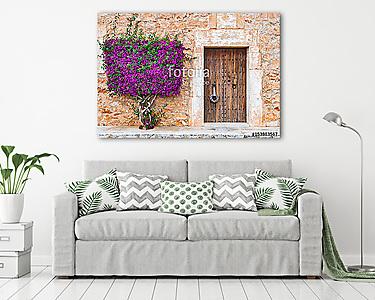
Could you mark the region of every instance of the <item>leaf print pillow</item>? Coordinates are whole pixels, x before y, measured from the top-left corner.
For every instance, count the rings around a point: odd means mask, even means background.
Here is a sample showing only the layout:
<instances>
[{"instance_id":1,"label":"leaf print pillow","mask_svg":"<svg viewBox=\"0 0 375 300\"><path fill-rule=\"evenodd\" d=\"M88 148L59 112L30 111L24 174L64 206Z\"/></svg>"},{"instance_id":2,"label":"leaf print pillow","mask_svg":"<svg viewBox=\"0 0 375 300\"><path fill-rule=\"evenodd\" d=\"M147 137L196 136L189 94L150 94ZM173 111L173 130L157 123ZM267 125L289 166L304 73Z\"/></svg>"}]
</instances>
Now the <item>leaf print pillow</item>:
<instances>
[{"instance_id":1,"label":"leaf print pillow","mask_svg":"<svg viewBox=\"0 0 375 300\"><path fill-rule=\"evenodd\" d=\"M116 174L116 170L114 169L105 174L98 177L93 180L77 181L73 181L65 184L67 190L75 194L77 198L78 202L78 213L79 217L102 211L112 210L116 209L119 201L119 189Z\"/></svg>"},{"instance_id":2,"label":"leaf print pillow","mask_svg":"<svg viewBox=\"0 0 375 300\"><path fill-rule=\"evenodd\" d=\"M255 172L257 176L254 193L255 197L255 201L258 209L269 208L277 210L292 209L294 208L295 202L298 195L308 178L297 178L277 177L265 171L260 169L256 169Z\"/></svg>"}]
</instances>

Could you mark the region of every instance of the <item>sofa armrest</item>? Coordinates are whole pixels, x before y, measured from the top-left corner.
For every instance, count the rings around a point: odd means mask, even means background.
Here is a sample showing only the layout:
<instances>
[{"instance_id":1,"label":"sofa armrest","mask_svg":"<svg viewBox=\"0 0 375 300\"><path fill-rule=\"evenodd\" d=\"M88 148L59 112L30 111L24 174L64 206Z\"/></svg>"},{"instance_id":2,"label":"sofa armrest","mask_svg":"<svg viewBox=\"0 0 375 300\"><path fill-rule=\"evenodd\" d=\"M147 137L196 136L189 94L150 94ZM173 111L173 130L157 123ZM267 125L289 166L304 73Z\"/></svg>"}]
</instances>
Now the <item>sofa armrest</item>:
<instances>
[{"instance_id":1,"label":"sofa armrest","mask_svg":"<svg viewBox=\"0 0 375 300\"><path fill-rule=\"evenodd\" d=\"M52 240L53 248L53 274L57 276L74 276L75 272L75 235L74 231L75 221L78 216L78 208L76 196L73 193L68 192L61 194L54 197L53 218L53 242Z\"/></svg>"},{"instance_id":2,"label":"sofa armrest","mask_svg":"<svg viewBox=\"0 0 375 300\"><path fill-rule=\"evenodd\" d=\"M309 276L318 276L321 274L322 266L322 198L317 192L307 191L301 194L298 198L297 214L300 221L300 239L299 243L300 261L300 275Z\"/></svg>"}]
</instances>

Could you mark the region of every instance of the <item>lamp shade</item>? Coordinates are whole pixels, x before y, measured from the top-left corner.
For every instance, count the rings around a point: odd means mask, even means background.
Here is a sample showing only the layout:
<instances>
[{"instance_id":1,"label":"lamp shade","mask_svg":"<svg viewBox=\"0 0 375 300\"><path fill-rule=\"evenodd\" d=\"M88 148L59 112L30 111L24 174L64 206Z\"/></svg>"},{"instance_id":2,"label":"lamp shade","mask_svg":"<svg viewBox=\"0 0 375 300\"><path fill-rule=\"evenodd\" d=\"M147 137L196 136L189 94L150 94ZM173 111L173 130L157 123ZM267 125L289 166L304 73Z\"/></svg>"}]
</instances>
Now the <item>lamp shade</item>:
<instances>
[{"instance_id":1,"label":"lamp shade","mask_svg":"<svg viewBox=\"0 0 375 300\"><path fill-rule=\"evenodd\" d=\"M343 126L345 124L342 119L342 117L338 114L334 112L329 112L322 118L325 120L333 124L336 124L338 126Z\"/></svg>"}]
</instances>

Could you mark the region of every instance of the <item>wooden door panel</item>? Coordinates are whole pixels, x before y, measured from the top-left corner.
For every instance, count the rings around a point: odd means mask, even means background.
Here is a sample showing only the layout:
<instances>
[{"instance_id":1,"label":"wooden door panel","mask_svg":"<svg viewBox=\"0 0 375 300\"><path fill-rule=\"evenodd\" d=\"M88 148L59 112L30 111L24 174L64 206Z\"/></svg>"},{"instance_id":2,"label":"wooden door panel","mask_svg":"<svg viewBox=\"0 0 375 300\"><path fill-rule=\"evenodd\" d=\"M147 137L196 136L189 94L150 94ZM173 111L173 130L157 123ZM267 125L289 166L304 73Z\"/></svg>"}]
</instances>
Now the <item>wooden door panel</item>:
<instances>
[{"instance_id":1,"label":"wooden door panel","mask_svg":"<svg viewBox=\"0 0 375 300\"><path fill-rule=\"evenodd\" d=\"M247 48L205 48L205 54L204 67L209 70L209 77L205 78L204 97L204 118L205 122L246 122L246 72ZM209 99L213 92L213 86L216 86L216 93L219 98L217 103L214 103Z\"/></svg>"}]
</instances>

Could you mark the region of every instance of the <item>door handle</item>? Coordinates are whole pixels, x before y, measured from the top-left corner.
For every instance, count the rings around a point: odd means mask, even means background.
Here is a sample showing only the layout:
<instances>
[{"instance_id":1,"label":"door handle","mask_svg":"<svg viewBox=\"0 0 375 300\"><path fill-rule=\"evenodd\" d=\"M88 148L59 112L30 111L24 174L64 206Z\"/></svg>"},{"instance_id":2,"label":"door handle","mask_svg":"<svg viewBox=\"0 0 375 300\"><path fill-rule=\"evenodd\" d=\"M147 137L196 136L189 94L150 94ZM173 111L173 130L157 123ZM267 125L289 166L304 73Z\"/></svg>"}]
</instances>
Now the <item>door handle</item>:
<instances>
[{"instance_id":1,"label":"door handle","mask_svg":"<svg viewBox=\"0 0 375 300\"><path fill-rule=\"evenodd\" d=\"M215 81L212 85L212 93L210 97L210 101L213 103L217 103L219 99L219 98L216 93L216 83Z\"/></svg>"},{"instance_id":2,"label":"door handle","mask_svg":"<svg viewBox=\"0 0 375 300\"><path fill-rule=\"evenodd\" d=\"M237 77L234 77L232 85L232 88L235 89L237 88Z\"/></svg>"}]
</instances>

